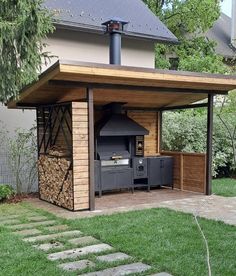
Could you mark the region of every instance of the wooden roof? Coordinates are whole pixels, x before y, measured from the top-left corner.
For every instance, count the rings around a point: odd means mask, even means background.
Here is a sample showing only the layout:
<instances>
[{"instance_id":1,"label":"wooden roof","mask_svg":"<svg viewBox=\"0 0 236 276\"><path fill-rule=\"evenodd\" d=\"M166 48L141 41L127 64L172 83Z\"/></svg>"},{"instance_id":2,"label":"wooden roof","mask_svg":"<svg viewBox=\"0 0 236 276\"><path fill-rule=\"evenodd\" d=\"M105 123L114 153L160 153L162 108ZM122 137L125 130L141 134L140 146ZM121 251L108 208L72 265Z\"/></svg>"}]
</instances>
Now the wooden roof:
<instances>
[{"instance_id":1,"label":"wooden roof","mask_svg":"<svg viewBox=\"0 0 236 276\"><path fill-rule=\"evenodd\" d=\"M229 76L213 74L207 74L164 70L137 68L133 67L76 62L62 61L58 61L41 75L38 81L27 87L21 92L19 98L8 103L8 108L18 108L35 107L39 105L44 105L64 102L86 100L86 92L88 87L93 88L94 94L94 103L97 105L103 105L112 102L125 102L127 107L138 107L159 108L190 104L206 98L208 93L219 94L225 94L231 90L236 89L236 76Z\"/></svg>"}]
</instances>

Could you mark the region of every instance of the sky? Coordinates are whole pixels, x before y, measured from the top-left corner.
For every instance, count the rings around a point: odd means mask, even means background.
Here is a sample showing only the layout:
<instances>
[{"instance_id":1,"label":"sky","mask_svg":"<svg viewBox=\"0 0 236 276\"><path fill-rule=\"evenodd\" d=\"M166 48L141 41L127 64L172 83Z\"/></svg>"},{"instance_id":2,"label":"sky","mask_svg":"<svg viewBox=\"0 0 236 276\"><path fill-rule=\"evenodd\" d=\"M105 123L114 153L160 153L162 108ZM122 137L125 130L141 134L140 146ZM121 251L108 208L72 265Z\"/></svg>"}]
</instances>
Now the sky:
<instances>
[{"instance_id":1,"label":"sky","mask_svg":"<svg viewBox=\"0 0 236 276\"><path fill-rule=\"evenodd\" d=\"M231 12L232 0L228 0L224 0L221 5L222 9L222 13L223 12L229 16L231 17ZM236 0L233 0L234 1Z\"/></svg>"}]
</instances>

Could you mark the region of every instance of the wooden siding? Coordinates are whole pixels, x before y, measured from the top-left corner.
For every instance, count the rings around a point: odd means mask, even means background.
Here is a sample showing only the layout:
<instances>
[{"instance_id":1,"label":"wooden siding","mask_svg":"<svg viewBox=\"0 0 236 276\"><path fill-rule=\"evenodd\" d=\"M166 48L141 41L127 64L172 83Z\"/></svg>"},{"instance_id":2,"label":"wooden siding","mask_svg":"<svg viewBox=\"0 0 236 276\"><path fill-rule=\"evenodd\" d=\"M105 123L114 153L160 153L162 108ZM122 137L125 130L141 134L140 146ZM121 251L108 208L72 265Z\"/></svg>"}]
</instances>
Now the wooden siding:
<instances>
[{"instance_id":1,"label":"wooden siding","mask_svg":"<svg viewBox=\"0 0 236 276\"><path fill-rule=\"evenodd\" d=\"M74 191L74 210L76 211L80 210L89 209L89 158L88 147L89 149L88 142L88 102L72 102L72 125L73 147L73 169Z\"/></svg>"},{"instance_id":2,"label":"wooden siding","mask_svg":"<svg viewBox=\"0 0 236 276\"><path fill-rule=\"evenodd\" d=\"M196 153L184 153L178 152L162 151L161 154L175 157L174 158L174 188L180 189L184 191L190 191L194 192L205 193L206 189L206 154Z\"/></svg>"},{"instance_id":3,"label":"wooden siding","mask_svg":"<svg viewBox=\"0 0 236 276\"><path fill-rule=\"evenodd\" d=\"M149 130L149 135L145 136L145 147L144 152L145 156L158 154L157 153L158 149L158 123L158 119L157 112L144 112L132 111L128 111L128 116L141 125L148 130Z\"/></svg>"}]
</instances>

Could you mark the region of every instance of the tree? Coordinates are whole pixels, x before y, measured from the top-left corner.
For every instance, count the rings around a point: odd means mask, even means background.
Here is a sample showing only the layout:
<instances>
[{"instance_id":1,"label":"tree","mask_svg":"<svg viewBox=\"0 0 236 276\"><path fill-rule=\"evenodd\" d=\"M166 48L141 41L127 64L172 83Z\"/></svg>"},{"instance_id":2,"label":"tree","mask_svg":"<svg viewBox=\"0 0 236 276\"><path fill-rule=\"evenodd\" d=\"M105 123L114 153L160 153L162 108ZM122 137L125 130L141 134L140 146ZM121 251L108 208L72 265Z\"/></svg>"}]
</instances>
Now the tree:
<instances>
[{"instance_id":1,"label":"tree","mask_svg":"<svg viewBox=\"0 0 236 276\"><path fill-rule=\"evenodd\" d=\"M159 17L175 35L179 40L181 44L174 46L156 44L156 68L168 69L173 68L180 70L216 73L227 73L230 71L229 67L225 66L223 62L223 58L215 53L215 42L209 40L204 37L204 33L211 28L214 23L218 18L220 14L220 0L143 0L155 14L159 16ZM170 61L169 57L174 57Z\"/></svg>"},{"instance_id":2,"label":"tree","mask_svg":"<svg viewBox=\"0 0 236 276\"><path fill-rule=\"evenodd\" d=\"M1 0L0 9L0 101L6 102L13 97L17 97L20 90L27 84L37 79L38 73L41 71L42 61L46 62L49 55L44 50L45 45L43 40L48 34L54 30L51 13L43 7L43 0Z\"/></svg>"}]
</instances>

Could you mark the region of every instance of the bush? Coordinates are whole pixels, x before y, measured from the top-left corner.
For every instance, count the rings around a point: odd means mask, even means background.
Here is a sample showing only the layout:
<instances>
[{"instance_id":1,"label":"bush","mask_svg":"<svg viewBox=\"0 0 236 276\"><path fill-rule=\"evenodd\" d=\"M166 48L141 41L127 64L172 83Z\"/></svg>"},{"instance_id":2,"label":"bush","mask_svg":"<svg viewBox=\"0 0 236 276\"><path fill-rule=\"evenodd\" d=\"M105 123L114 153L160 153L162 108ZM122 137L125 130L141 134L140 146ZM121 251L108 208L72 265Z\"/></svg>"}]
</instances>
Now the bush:
<instances>
[{"instance_id":1,"label":"bush","mask_svg":"<svg viewBox=\"0 0 236 276\"><path fill-rule=\"evenodd\" d=\"M1 185L0 183L0 201L2 201L6 199L8 199L15 194L14 190L11 186L7 185Z\"/></svg>"}]
</instances>

